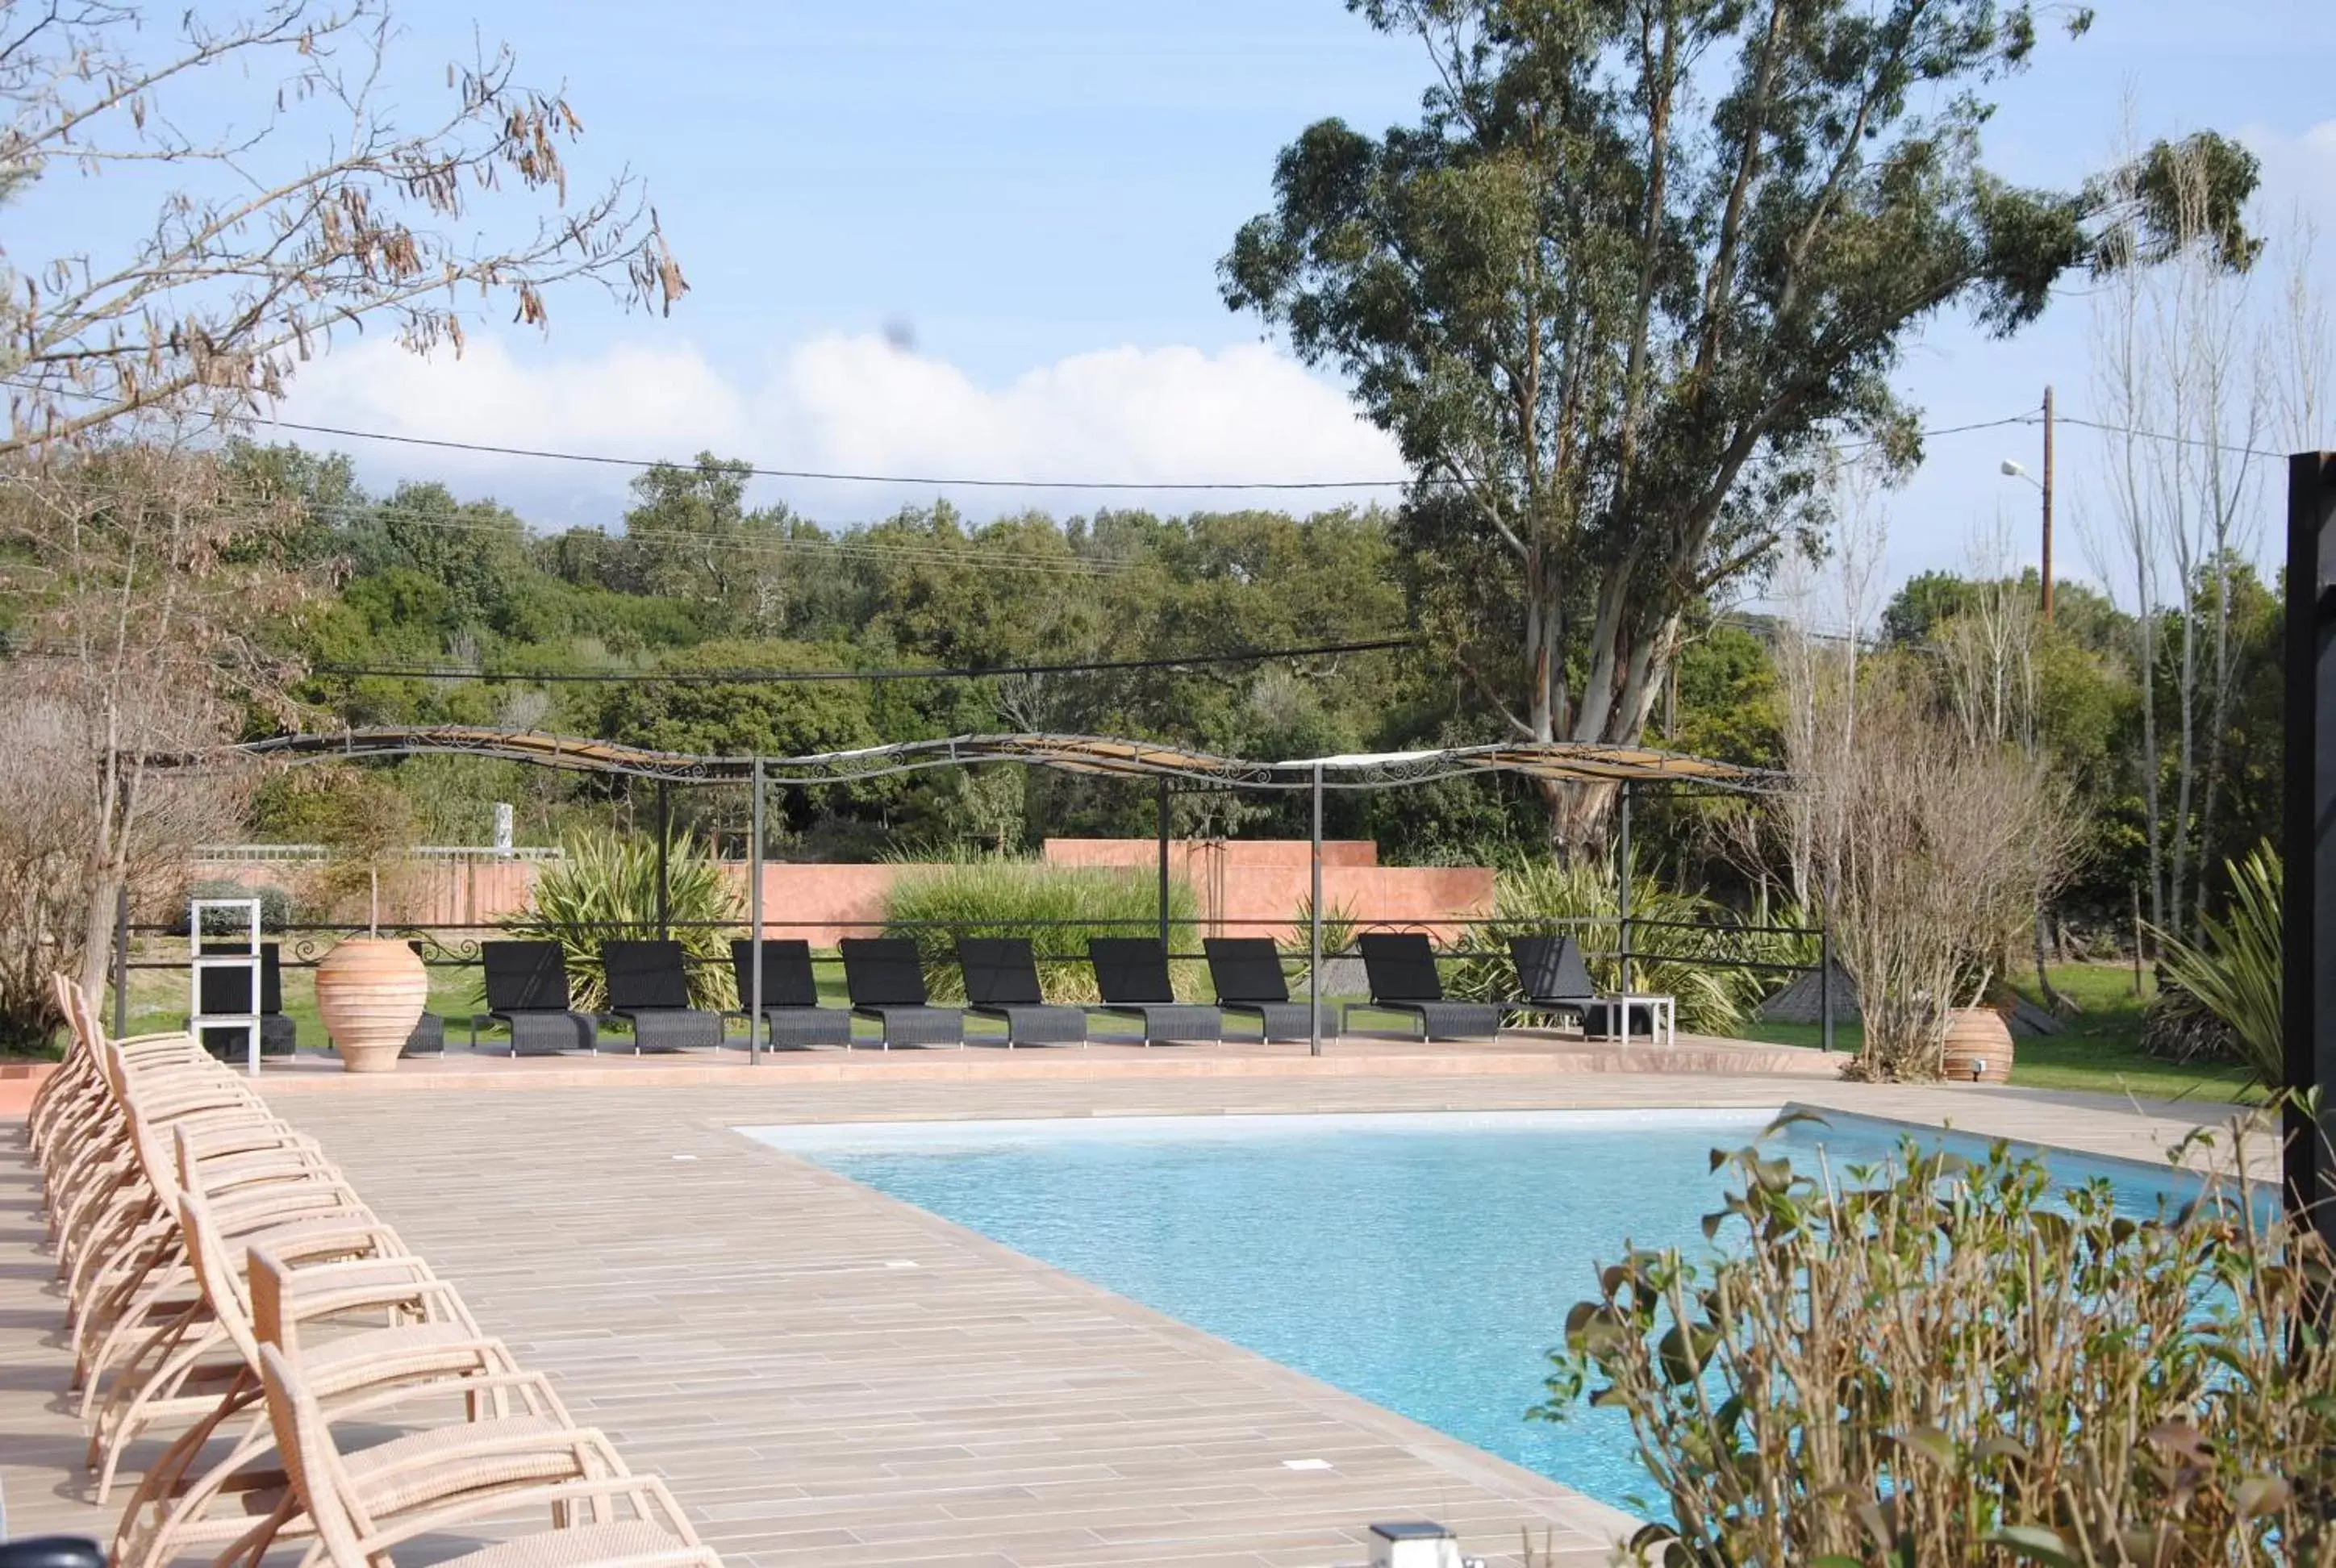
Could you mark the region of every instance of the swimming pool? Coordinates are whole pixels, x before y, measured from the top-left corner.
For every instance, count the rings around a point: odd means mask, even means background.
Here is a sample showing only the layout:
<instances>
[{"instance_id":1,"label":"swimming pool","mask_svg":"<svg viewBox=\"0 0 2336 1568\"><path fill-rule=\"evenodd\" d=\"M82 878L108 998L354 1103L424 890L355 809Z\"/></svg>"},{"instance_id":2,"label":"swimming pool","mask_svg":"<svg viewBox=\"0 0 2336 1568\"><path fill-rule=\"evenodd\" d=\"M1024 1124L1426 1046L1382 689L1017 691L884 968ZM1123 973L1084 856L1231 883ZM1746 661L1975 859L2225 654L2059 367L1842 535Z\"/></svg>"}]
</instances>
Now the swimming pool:
<instances>
[{"instance_id":1,"label":"swimming pool","mask_svg":"<svg viewBox=\"0 0 2336 1568\"><path fill-rule=\"evenodd\" d=\"M1621 1507L1647 1490L1620 1412L1587 1411L1564 1426L1526 1421L1569 1306L1593 1292L1593 1264L1616 1259L1627 1246L1701 1248L1700 1217L1718 1205L1723 1178L1709 1172L1708 1151L1750 1142L1775 1113L1684 1111L1184 1117L754 1127L740 1130L963 1225L1025 1253ZM1822 1146L1835 1165L1886 1155L1903 1129L1850 1116L1794 1126L1775 1144L1806 1166ZM2107 1174L2127 1203L2147 1210L2174 1178L2144 1166L2054 1154L2051 1169L2065 1183Z\"/></svg>"}]
</instances>

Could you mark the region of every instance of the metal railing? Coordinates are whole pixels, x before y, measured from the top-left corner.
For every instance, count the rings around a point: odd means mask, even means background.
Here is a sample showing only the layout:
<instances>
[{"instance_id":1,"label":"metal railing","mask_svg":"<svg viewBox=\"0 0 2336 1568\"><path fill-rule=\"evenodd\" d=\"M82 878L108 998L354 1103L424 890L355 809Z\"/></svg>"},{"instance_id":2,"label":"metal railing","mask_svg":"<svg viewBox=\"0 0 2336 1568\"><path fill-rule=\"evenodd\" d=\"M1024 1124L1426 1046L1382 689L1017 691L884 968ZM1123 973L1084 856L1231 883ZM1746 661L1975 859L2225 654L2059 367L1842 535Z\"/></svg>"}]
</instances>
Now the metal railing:
<instances>
[{"instance_id":1,"label":"metal railing","mask_svg":"<svg viewBox=\"0 0 2336 1568\"><path fill-rule=\"evenodd\" d=\"M1619 928L1615 959L1622 965L1626 992L1638 963L1660 963L1767 974L1818 974L1820 1047L1827 1054L1835 1050L1836 1021L1832 942L1829 928L1600 915L1521 920L1498 916L1324 922L1348 926L1354 936L1380 931L1459 930L1470 933L1551 934L1588 928ZM1129 930L1169 934L1180 927L1188 934L1234 928L1295 931L1307 923L1292 918L1155 916L980 921L959 920L763 920L764 932L834 931L867 932ZM418 942L426 968L473 969L482 967L482 943L511 937L501 927L467 922L383 922L382 936ZM1743 939L1778 937L1815 938L1818 960L1805 965L1767 959L1634 948L1633 933L1667 930ZM365 922L300 922L277 924L261 934L279 941L279 968L313 969L340 939L371 930ZM131 940L140 935L185 938L186 926L176 922L128 923L118 923L114 966L117 1028L126 1028L123 1011L131 971L188 969L188 958L139 959L130 954ZM685 930L747 930L744 920L592 921L593 932L664 935ZM1445 960L1508 959L1506 947L1499 942L1465 941L1443 947L1437 956ZM1171 961L1201 961L1206 954L1168 943ZM1351 938L1323 959L1349 959L1357 950ZM1309 954L1304 950L1282 954L1302 972L1309 965ZM839 965L840 955L813 948L813 963ZM726 967L726 957L686 959L700 967ZM1042 963L1077 962L1080 957L1040 955Z\"/></svg>"}]
</instances>

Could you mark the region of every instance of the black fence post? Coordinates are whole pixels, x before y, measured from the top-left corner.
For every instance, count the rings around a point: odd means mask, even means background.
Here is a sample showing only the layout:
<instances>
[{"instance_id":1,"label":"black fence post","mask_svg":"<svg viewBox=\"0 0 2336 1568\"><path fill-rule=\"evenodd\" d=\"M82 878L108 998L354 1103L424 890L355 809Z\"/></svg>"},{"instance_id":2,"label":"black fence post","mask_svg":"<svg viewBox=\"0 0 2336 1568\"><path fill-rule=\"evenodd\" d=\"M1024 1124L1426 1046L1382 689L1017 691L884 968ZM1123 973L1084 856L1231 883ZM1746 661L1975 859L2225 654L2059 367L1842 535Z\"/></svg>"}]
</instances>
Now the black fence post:
<instances>
[{"instance_id":1,"label":"black fence post","mask_svg":"<svg viewBox=\"0 0 2336 1568\"><path fill-rule=\"evenodd\" d=\"M126 883L117 890L112 957L113 1009L113 1033L117 1039L127 1036L128 1030L129 1004L127 992L130 936L130 901Z\"/></svg>"},{"instance_id":2,"label":"black fence post","mask_svg":"<svg viewBox=\"0 0 2336 1568\"><path fill-rule=\"evenodd\" d=\"M1835 1050L1835 1015L1832 982L1834 961L1829 911L1821 908L1819 935L1819 986L1820 1036L1822 1049L1828 1054Z\"/></svg>"},{"instance_id":3,"label":"black fence post","mask_svg":"<svg viewBox=\"0 0 2336 1568\"><path fill-rule=\"evenodd\" d=\"M669 877L670 799L668 780L659 779L656 784L657 845L656 850L656 915L658 940L670 939L670 898Z\"/></svg>"},{"instance_id":4,"label":"black fence post","mask_svg":"<svg viewBox=\"0 0 2336 1568\"><path fill-rule=\"evenodd\" d=\"M1619 786L1618 881L1618 903L1621 990L1627 996L1634 991L1631 934L1631 785L1627 780Z\"/></svg>"},{"instance_id":5,"label":"black fence post","mask_svg":"<svg viewBox=\"0 0 2336 1568\"><path fill-rule=\"evenodd\" d=\"M1169 948L1171 940L1171 782L1164 776L1157 782L1157 914L1158 934L1163 951Z\"/></svg>"}]
</instances>

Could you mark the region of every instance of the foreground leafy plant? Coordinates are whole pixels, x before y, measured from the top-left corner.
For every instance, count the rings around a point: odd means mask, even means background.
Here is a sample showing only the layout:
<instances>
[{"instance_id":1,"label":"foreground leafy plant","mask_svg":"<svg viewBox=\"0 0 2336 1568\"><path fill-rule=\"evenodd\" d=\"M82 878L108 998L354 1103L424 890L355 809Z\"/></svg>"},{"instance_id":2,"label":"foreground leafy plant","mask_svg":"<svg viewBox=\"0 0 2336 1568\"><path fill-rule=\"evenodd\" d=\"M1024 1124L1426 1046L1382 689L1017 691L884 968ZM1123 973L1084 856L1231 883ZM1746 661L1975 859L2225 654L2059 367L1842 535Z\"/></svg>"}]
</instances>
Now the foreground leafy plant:
<instances>
[{"instance_id":1,"label":"foreground leafy plant","mask_svg":"<svg viewBox=\"0 0 2336 1568\"><path fill-rule=\"evenodd\" d=\"M2323 1561L2336 1538L2326 1507L2336 1475L2336 1361L2311 1309L2329 1277L2322 1244L2273 1215L2255 1193L2214 1183L2176 1213L2122 1214L2105 1179L2056 1194L2042 1164L1998 1144L1981 1161L1922 1150L1910 1141L1887 1165L1810 1177L1757 1147L1712 1156L1739 1189L1705 1226L1719 1245L1711 1260L1635 1251L1601 1272L1598 1296L1573 1308L1538 1417L1561 1420L1587 1403L1621 1407L1671 1514L1628 1544L1631 1561L1697 1568L1761 1564L1973 1564L2190 1565Z\"/></svg>"},{"instance_id":2,"label":"foreground leafy plant","mask_svg":"<svg viewBox=\"0 0 2336 1568\"><path fill-rule=\"evenodd\" d=\"M562 861L546 868L536 882L527 910L501 922L512 937L559 940L564 948L574 1006L589 1011L605 1007L607 990L599 948L607 940L651 938L657 935L657 850L652 839L599 833L579 835L567 842ZM739 891L692 839L675 839L668 847L668 914L673 934L687 955L692 1004L723 1010L736 1006L730 957L731 925L743 921Z\"/></svg>"}]
</instances>

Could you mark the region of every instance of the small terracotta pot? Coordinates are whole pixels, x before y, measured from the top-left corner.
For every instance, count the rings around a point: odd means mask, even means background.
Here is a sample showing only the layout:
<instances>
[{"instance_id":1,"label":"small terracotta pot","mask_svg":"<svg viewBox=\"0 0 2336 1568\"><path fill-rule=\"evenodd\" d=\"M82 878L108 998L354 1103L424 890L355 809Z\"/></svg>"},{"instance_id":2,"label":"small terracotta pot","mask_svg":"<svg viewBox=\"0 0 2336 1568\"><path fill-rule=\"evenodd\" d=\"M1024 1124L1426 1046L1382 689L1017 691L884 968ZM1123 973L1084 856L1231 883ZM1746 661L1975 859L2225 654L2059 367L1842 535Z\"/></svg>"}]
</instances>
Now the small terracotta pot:
<instances>
[{"instance_id":1,"label":"small terracotta pot","mask_svg":"<svg viewBox=\"0 0 2336 1568\"><path fill-rule=\"evenodd\" d=\"M315 977L318 1013L347 1073L390 1072L426 1005L429 980L420 958L403 941L376 938L349 938L337 944L318 965Z\"/></svg>"},{"instance_id":2,"label":"small terracotta pot","mask_svg":"<svg viewBox=\"0 0 2336 1568\"><path fill-rule=\"evenodd\" d=\"M2014 1042L2003 1017L1992 1008L1980 1008L1950 1010L1943 1045L1942 1073L1950 1082L1972 1082L1999 1086L2007 1084L2014 1057Z\"/></svg>"}]
</instances>

